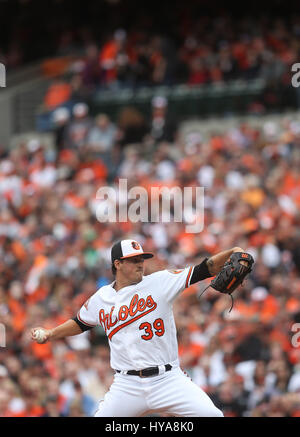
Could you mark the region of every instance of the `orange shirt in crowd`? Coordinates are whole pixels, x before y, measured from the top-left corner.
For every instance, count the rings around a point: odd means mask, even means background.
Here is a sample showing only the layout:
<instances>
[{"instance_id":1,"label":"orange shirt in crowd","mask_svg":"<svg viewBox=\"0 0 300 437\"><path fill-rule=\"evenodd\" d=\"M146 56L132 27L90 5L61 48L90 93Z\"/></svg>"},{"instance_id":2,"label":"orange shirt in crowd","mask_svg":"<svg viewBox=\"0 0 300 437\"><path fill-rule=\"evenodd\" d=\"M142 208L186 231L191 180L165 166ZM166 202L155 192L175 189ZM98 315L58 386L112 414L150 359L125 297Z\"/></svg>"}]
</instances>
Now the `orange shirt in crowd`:
<instances>
[{"instance_id":1,"label":"orange shirt in crowd","mask_svg":"<svg viewBox=\"0 0 300 437\"><path fill-rule=\"evenodd\" d=\"M275 297L269 294L263 301L259 302L253 302L247 303L239 299L235 303L235 310L239 312L245 319L252 319L256 317L262 322L267 323L271 321L274 316L278 313L280 307Z\"/></svg>"},{"instance_id":2,"label":"orange shirt in crowd","mask_svg":"<svg viewBox=\"0 0 300 437\"><path fill-rule=\"evenodd\" d=\"M14 327L14 330L20 333L24 331L26 320L26 312L21 302L9 296L8 300L8 304L10 311L12 314L12 323Z\"/></svg>"},{"instance_id":3,"label":"orange shirt in crowd","mask_svg":"<svg viewBox=\"0 0 300 437\"><path fill-rule=\"evenodd\" d=\"M119 50L119 46L117 42L114 40L109 40L103 47L100 53L99 58L99 63L106 73L106 80L107 82L111 82L115 80L117 75L117 69L116 71L115 61Z\"/></svg>"},{"instance_id":4,"label":"orange shirt in crowd","mask_svg":"<svg viewBox=\"0 0 300 437\"><path fill-rule=\"evenodd\" d=\"M262 189L258 188L250 188L252 189L245 190L241 195L241 199L245 202L249 204L256 209L257 208L261 206L265 198L265 195Z\"/></svg>"},{"instance_id":5,"label":"orange shirt in crowd","mask_svg":"<svg viewBox=\"0 0 300 437\"><path fill-rule=\"evenodd\" d=\"M179 343L178 348L179 359L184 359L185 363L185 366L195 366L202 353L204 349L204 346L197 343L192 342L187 345L183 345Z\"/></svg>"},{"instance_id":6,"label":"orange shirt in crowd","mask_svg":"<svg viewBox=\"0 0 300 437\"><path fill-rule=\"evenodd\" d=\"M46 360L52 358L52 349L51 342L48 342L44 344L40 344L35 342L31 342L31 349L34 356L39 360L45 361Z\"/></svg>"},{"instance_id":7,"label":"orange shirt in crowd","mask_svg":"<svg viewBox=\"0 0 300 437\"><path fill-rule=\"evenodd\" d=\"M44 101L45 106L49 109L52 109L58 106L63 104L69 100L71 96L71 86L67 83L55 83L50 86L45 96Z\"/></svg>"}]
</instances>

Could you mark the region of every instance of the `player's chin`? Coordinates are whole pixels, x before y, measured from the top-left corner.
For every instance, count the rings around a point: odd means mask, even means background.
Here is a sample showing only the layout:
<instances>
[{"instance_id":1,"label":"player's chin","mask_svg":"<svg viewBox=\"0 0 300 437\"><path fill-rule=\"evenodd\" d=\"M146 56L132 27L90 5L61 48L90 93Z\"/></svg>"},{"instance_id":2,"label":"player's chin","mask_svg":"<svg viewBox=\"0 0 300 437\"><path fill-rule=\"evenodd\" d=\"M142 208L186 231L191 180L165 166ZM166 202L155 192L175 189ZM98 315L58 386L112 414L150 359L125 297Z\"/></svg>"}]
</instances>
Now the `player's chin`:
<instances>
[{"instance_id":1,"label":"player's chin","mask_svg":"<svg viewBox=\"0 0 300 437\"><path fill-rule=\"evenodd\" d=\"M143 271L138 271L137 273L136 271L135 278L135 282L140 282L142 280L143 276Z\"/></svg>"}]
</instances>

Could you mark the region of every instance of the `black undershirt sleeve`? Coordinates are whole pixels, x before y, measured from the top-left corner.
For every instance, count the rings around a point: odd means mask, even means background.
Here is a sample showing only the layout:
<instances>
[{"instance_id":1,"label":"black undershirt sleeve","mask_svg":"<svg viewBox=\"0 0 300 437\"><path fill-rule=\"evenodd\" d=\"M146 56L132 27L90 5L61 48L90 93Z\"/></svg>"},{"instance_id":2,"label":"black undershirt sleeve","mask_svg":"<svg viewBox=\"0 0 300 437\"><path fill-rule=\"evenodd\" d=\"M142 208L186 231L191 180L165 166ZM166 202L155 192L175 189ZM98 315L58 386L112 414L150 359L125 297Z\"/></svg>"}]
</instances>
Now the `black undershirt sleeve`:
<instances>
[{"instance_id":1,"label":"black undershirt sleeve","mask_svg":"<svg viewBox=\"0 0 300 437\"><path fill-rule=\"evenodd\" d=\"M89 330L93 328L91 327L86 325L80 321L77 317L77 316L71 319L74 320L79 326L83 332Z\"/></svg>"},{"instance_id":2,"label":"black undershirt sleeve","mask_svg":"<svg viewBox=\"0 0 300 437\"><path fill-rule=\"evenodd\" d=\"M193 284L199 281L200 281L213 276L209 273L208 267L206 262L208 259L209 258L205 258L201 263L195 266L194 265L193 273L190 280L190 284Z\"/></svg>"}]
</instances>

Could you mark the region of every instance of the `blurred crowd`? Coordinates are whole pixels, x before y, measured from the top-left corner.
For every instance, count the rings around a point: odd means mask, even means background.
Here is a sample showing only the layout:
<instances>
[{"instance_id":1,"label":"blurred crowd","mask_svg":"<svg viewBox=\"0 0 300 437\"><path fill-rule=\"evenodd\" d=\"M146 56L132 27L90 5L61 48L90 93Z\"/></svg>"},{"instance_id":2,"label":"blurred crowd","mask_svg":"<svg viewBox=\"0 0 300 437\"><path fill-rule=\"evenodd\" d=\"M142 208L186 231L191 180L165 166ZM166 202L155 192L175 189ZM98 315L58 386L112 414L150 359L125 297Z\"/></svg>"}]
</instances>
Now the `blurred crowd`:
<instances>
[{"instance_id":1,"label":"blurred crowd","mask_svg":"<svg viewBox=\"0 0 300 437\"><path fill-rule=\"evenodd\" d=\"M246 122L231 128L205 133L200 130L186 132L173 125L168 118L168 103L163 97L156 97L152 103L152 114L147 121L133 108L126 108L118 121L114 123L105 113L92 118L85 103L76 103L71 114L63 107L54 112L53 144L49 146L36 136L22 142L15 148L0 151L0 322L5 326L6 347L0 347L0 416L68 416L91 416L113 380L113 371L110 367L108 343L100 327L78 336L42 345L30 341L30 329L37 326L51 328L74 316L86 299L100 287L113 281L110 266L110 248L116 240L131 237L141 242L145 250L152 250L157 255L145 263L147 273L166 268L180 268L198 263L205 257L238 245L253 255L256 261L255 268L243 285L234 295L234 307L229 314L230 300L210 288L198 299L198 295L209 284L208 280L192 285L175 301L174 309L178 333L180 363L195 383L203 387L226 416L300 416L300 349L295 328L300 321L300 235L299 228L300 186L300 121L282 117L280 123L266 122L259 129ZM117 189L119 178L127 179L128 189L134 186L144 187L149 193L151 187L205 187L204 230L199 233L187 233L186 226L195 211L185 211L183 222L100 222L97 213L100 201L96 195L98 188L108 185ZM122 204L127 193L120 193L117 205Z\"/></svg>"},{"instance_id":2,"label":"blurred crowd","mask_svg":"<svg viewBox=\"0 0 300 437\"><path fill-rule=\"evenodd\" d=\"M44 5L29 1L18 1L18 8L12 6L12 2L4 2L3 18L12 16L10 28L7 23L3 23L3 36L0 48L0 59L10 70L31 62L46 58L75 56L79 60L72 66L73 80L77 87L79 82L83 92L89 93L98 88L135 87L153 85L169 85L180 83L194 85L239 79L248 79L262 78L270 82L285 80L290 71L290 66L299 59L300 14L296 6L289 11L287 4L284 15L274 7L267 15L264 10L256 7L255 11L227 13L217 2L191 1L189 6L177 0L172 5L151 3L143 6L137 1L131 2L131 8L126 2L120 1L113 5L108 2L89 1L89 7L84 9L67 1L51 1Z\"/></svg>"},{"instance_id":3,"label":"blurred crowd","mask_svg":"<svg viewBox=\"0 0 300 437\"><path fill-rule=\"evenodd\" d=\"M128 31L122 28L116 30L101 43L91 39L84 47L82 56L70 61L67 70L69 76L67 80L60 78L52 83L45 99L45 108L49 110L71 98L88 98L96 91L130 88L134 89L145 86L158 86L180 84L195 85L221 83L239 79L246 80L261 78L270 86L290 84L291 66L299 59L300 47L299 41L300 21L296 20L292 27L282 19L270 23L264 19L245 19L238 21L226 16L193 18L183 16L178 31L178 39L181 43L176 45L176 38L143 30ZM66 31L63 38L69 41L64 50L65 55L72 55L72 34ZM51 61L51 70L59 72L61 68L61 59Z\"/></svg>"}]
</instances>

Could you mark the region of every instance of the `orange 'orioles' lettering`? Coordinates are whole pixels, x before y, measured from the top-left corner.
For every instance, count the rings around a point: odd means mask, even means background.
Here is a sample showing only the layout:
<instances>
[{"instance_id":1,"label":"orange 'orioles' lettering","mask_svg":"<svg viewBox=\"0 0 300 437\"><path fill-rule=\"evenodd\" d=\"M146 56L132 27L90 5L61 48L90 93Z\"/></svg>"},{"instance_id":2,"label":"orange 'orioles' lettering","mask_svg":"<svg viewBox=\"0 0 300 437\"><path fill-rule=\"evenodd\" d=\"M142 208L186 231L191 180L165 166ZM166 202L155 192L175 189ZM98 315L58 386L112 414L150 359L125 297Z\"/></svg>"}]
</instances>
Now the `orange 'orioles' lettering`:
<instances>
[{"instance_id":1,"label":"orange 'orioles' lettering","mask_svg":"<svg viewBox=\"0 0 300 437\"><path fill-rule=\"evenodd\" d=\"M122 321L127 319L129 311L128 307L125 305L123 305L122 307L121 305L118 316L119 320L123 320Z\"/></svg>"},{"instance_id":2,"label":"orange 'orioles' lettering","mask_svg":"<svg viewBox=\"0 0 300 437\"><path fill-rule=\"evenodd\" d=\"M130 303L129 310L129 312L130 316L134 316L137 312L138 310L138 306L139 298L137 294L135 294L132 299ZM134 310L135 305L136 307Z\"/></svg>"},{"instance_id":3,"label":"orange 'orioles' lettering","mask_svg":"<svg viewBox=\"0 0 300 437\"><path fill-rule=\"evenodd\" d=\"M113 317L114 305L111 309L110 313L105 313L102 308L99 312L99 322L107 334L110 329L117 324L118 321L126 322L119 325L115 328L108 334L108 338L111 340L112 336L121 329L156 309L157 305L150 294L146 299L140 298L136 293L132 298L128 307L126 304L121 306L118 313L118 316L113 322L112 317ZM129 316L133 317L128 320ZM137 315L138 312L142 314Z\"/></svg>"},{"instance_id":4,"label":"orange 'orioles' lettering","mask_svg":"<svg viewBox=\"0 0 300 437\"><path fill-rule=\"evenodd\" d=\"M144 311L144 310L146 307L146 303L144 299L142 297L138 302L138 303L137 307L138 311Z\"/></svg>"},{"instance_id":5,"label":"orange 'orioles' lettering","mask_svg":"<svg viewBox=\"0 0 300 437\"><path fill-rule=\"evenodd\" d=\"M118 319L116 319L113 323L112 320L112 314L115 307L114 305L111 309L109 317L109 325L112 326L113 326L117 323Z\"/></svg>"}]
</instances>

